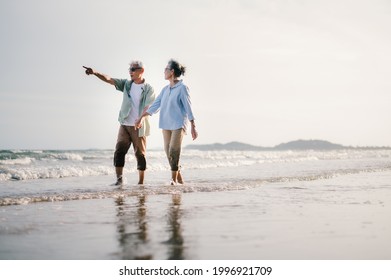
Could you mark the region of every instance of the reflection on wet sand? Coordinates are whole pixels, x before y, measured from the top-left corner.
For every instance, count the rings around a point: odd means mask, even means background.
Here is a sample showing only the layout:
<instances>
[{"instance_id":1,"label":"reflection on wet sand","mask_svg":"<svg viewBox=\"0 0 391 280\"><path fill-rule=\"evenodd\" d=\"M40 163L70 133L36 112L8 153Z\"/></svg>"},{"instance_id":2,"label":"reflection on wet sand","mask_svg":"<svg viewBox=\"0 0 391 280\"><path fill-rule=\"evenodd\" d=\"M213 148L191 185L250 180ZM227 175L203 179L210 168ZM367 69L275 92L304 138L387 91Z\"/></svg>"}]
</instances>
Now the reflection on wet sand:
<instances>
[{"instance_id":1,"label":"reflection on wet sand","mask_svg":"<svg viewBox=\"0 0 391 280\"><path fill-rule=\"evenodd\" d=\"M135 206L130 204L126 204L124 197L119 197L116 199L118 223L117 224L117 229L119 236L118 238L119 244L122 250L122 259L152 259L152 254L147 252L148 242L148 235L146 219L146 208L145 204L146 198L143 194L138 197L138 204Z\"/></svg>"},{"instance_id":2,"label":"reflection on wet sand","mask_svg":"<svg viewBox=\"0 0 391 280\"><path fill-rule=\"evenodd\" d=\"M182 235L181 218L181 208L180 210L181 202L181 194L173 194L172 197L172 202L170 205L168 213L168 224L167 231L170 235L168 240L166 243L168 246L168 259L172 260L177 259L184 259L184 240Z\"/></svg>"},{"instance_id":3,"label":"reflection on wet sand","mask_svg":"<svg viewBox=\"0 0 391 280\"><path fill-rule=\"evenodd\" d=\"M181 194L174 194L171 198L171 202L168 207L166 215L167 219L161 219L159 212L155 218L152 213L149 213L147 206L147 196L143 195L138 195L136 203L131 203L127 202L125 197L120 197L116 198L115 203L117 207L117 224L118 240L121 251L119 254L121 259L140 259L145 260L157 258L153 252L161 252L161 246L166 247L167 257L162 257L170 260L177 259L184 259L184 240L182 234L183 231L181 223L182 210L181 209ZM153 228L161 228L161 234L155 235L158 240L151 239L153 235L149 231L148 222L156 221ZM135 197L129 197L128 200L133 200Z\"/></svg>"}]
</instances>

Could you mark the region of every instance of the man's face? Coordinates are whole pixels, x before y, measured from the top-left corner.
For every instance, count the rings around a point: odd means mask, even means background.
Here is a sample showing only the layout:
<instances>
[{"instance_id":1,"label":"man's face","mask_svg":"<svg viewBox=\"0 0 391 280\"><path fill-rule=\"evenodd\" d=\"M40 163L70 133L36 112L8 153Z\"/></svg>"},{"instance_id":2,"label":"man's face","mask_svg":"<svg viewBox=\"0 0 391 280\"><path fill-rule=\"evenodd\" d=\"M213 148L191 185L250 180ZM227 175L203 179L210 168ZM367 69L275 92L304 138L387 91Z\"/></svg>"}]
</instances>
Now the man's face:
<instances>
[{"instance_id":1,"label":"man's face","mask_svg":"<svg viewBox=\"0 0 391 280\"><path fill-rule=\"evenodd\" d=\"M136 64L131 64L129 69L129 73L132 80L137 80L141 79L144 71L144 69L140 67Z\"/></svg>"}]
</instances>

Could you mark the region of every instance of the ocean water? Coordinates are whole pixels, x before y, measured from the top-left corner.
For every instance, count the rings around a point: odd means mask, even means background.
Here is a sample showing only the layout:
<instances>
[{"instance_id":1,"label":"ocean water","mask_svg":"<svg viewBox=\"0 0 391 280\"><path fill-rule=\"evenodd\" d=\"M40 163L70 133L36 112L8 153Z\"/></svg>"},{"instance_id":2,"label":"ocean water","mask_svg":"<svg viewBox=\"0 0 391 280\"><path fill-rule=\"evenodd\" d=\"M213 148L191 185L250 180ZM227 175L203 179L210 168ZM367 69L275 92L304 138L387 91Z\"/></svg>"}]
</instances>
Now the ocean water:
<instances>
[{"instance_id":1,"label":"ocean water","mask_svg":"<svg viewBox=\"0 0 391 280\"><path fill-rule=\"evenodd\" d=\"M164 153L157 150L148 152L148 168L144 185L138 187L135 160L131 155L126 159L126 183L122 188L114 187L113 150L57 151L0 151L0 259L176 259L221 259L244 260L255 259L391 259L391 150L279 151L200 151L183 149L181 169L186 183L180 186L169 186L170 171Z\"/></svg>"},{"instance_id":2,"label":"ocean water","mask_svg":"<svg viewBox=\"0 0 391 280\"><path fill-rule=\"evenodd\" d=\"M127 156L125 171L125 178L126 184L121 188L116 188L111 185L114 181L113 150L0 150L0 206L32 203L37 202L103 198L144 194L167 194L179 192L216 192L220 191L248 189L271 183L298 181L308 181L331 178L351 174L387 171L391 171L391 150L350 149L344 150L318 151L311 150L299 151L203 151L184 149L181 156L182 173L186 182L181 188L168 186L170 172L164 152L160 150L149 150L147 156L147 170L145 184L142 188L134 188L137 175L135 160L131 154Z\"/></svg>"}]
</instances>

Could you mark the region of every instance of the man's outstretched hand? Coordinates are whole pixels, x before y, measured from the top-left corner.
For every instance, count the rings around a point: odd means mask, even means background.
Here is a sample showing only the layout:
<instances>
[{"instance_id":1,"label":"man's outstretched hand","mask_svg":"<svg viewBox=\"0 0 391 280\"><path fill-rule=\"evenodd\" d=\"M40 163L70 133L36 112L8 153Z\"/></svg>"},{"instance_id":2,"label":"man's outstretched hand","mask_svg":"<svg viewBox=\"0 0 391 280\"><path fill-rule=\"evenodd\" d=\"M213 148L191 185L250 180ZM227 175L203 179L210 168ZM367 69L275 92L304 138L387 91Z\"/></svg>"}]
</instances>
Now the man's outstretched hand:
<instances>
[{"instance_id":1,"label":"man's outstretched hand","mask_svg":"<svg viewBox=\"0 0 391 280\"><path fill-rule=\"evenodd\" d=\"M86 69L85 72L88 76L89 75L94 74L94 70L92 68L84 66L81 66Z\"/></svg>"}]
</instances>

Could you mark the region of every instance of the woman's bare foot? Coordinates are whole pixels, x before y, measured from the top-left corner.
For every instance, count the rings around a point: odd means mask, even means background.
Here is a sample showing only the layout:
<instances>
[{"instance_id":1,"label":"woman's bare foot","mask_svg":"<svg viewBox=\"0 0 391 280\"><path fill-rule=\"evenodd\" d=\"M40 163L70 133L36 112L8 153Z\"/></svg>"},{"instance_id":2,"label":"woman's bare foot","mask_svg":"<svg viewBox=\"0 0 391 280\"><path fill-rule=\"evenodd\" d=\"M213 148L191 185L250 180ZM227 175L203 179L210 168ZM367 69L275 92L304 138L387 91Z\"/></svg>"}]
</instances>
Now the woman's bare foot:
<instances>
[{"instance_id":1,"label":"woman's bare foot","mask_svg":"<svg viewBox=\"0 0 391 280\"><path fill-rule=\"evenodd\" d=\"M177 178L177 182L180 184L184 184L184 182L181 174L179 170L178 172Z\"/></svg>"}]
</instances>

